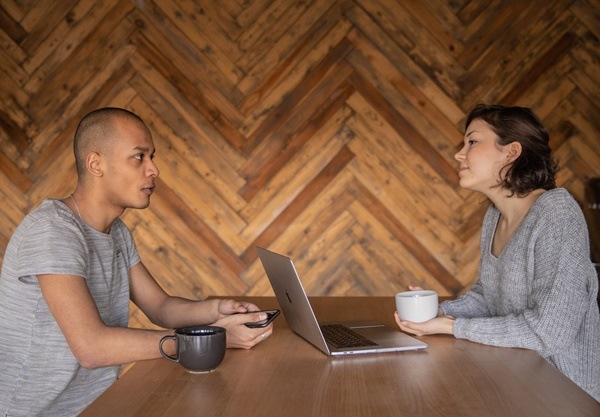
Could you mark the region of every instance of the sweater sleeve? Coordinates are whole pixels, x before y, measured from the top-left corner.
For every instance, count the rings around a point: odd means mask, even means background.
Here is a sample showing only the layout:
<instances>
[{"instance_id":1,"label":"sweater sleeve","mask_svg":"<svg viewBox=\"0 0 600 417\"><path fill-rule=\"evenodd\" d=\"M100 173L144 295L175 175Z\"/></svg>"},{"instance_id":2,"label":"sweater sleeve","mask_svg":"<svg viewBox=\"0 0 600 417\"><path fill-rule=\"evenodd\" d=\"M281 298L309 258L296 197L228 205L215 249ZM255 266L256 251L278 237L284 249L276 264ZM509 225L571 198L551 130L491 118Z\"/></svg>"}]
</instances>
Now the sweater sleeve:
<instances>
[{"instance_id":1,"label":"sweater sleeve","mask_svg":"<svg viewBox=\"0 0 600 417\"><path fill-rule=\"evenodd\" d=\"M529 284L527 307L522 311L507 315L492 317L470 318L457 318L454 324L453 332L456 337L496 346L525 348L535 350L543 356L549 356L566 349L576 337L589 305L590 293L590 275L594 275L589 257L589 247L585 222L580 211L564 213L556 212L540 221L532 238L530 249L522 252L527 258L527 270L531 272L532 278Z\"/></svg>"},{"instance_id":2,"label":"sweater sleeve","mask_svg":"<svg viewBox=\"0 0 600 417\"><path fill-rule=\"evenodd\" d=\"M440 306L445 314L455 317L463 317L467 318L480 317L488 317L491 315L487 307L483 292L483 288L479 280L469 291L455 300L442 302Z\"/></svg>"}]
</instances>

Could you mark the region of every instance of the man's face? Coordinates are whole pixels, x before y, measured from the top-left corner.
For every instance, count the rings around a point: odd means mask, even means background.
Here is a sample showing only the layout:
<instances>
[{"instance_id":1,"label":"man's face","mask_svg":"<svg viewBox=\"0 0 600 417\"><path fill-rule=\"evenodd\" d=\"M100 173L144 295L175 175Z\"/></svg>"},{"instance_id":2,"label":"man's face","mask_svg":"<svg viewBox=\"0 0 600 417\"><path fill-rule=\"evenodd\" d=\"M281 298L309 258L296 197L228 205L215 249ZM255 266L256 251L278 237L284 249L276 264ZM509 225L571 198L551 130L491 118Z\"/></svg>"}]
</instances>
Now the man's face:
<instances>
[{"instance_id":1,"label":"man's face","mask_svg":"<svg viewBox=\"0 0 600 417\"><path fill-rule=\"evenodd\" d=\"M148 207L151 195L155 187L155 180L160 172L152 160L155 150L150 131L144 124L136 120L118 119L116 123L115 136L112 141L112 149L108 151L105 156L104 184L110 204L123 209L128 208L135 208L139 209Z\"/></svg>"}]
</instances>

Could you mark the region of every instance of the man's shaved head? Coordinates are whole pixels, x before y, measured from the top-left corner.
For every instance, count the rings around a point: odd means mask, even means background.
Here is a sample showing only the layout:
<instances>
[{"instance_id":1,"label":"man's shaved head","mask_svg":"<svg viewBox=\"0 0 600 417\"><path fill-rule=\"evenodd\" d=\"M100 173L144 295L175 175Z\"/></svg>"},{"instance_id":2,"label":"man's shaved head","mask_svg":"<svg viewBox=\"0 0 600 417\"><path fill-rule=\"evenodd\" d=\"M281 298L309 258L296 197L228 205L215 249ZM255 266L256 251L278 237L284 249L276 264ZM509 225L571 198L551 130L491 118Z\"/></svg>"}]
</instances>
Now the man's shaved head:
<instances>
[{"instance_id":1,"label":"man's shaved head","mask_svg":"<svg viewBox=\"0 0 600 417\"><path fill-rule=\"evenodd\" d=\"M74 140L74 150L77 173L80 178L84 177L86 170L86 161L87 155L91 152L97 152L104 155L111 147L112 141L118 136L117 121L122 120L136 121L145 126L144 122L135 114L125 109L108 107L95 110L86 115L79 124L76 130Z\"/></svg>"}]
</instances>

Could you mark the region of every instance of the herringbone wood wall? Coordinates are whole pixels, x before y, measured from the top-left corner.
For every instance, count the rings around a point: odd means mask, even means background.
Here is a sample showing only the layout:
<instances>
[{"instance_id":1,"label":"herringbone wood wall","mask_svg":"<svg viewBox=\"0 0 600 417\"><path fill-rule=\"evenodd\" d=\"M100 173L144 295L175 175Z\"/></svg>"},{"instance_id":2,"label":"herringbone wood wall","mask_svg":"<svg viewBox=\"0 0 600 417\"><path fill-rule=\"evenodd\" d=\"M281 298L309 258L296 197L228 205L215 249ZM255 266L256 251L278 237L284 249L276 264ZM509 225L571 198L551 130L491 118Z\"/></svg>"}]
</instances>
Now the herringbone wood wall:
<instances>
[{"instance_id":1,"label":"herringbone wood wall","mask_svg":"<svg viewBox=\"0 0 600 417\"><path fill-rule=\"evenodd\" d=\"M143 117L153 132L161 176L149 210L127 212L124 218L133 231L144 262L168 292L190 297L224 294L270 295L271 291L254 249L259 244L294 257L310 295L391 295L412 283L438 290L442 295L457 294L474 282L478 258L479 225L486 206L479 195L459 189L453 156L461 144L465 113L477 102L530 106L541 116L551 133L552 143L562 167L558 181L582 203L585 180L600 175L600 5L597 0L482 1L458 0L102 0L0 0L0 257L20 219L45 197L65 197L74 189L75 175L71 144L76 123L90 110L106 105L126 107ZM144 318L133 309L132 325L147 325Z\"/></svg>"}]
</instances>

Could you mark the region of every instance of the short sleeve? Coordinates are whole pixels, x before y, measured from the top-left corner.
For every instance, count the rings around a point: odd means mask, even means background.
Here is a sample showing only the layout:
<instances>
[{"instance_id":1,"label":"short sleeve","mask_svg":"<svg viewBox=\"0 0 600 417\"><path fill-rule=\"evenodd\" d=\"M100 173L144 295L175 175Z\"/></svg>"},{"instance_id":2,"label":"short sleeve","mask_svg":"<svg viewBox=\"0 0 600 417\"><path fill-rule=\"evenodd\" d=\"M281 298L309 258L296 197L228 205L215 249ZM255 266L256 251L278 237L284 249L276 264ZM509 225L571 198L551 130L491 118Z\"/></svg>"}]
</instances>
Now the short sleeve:
<instances>
[{"instance_id":1,"label":"short sleeve","mask_svg":"<svg viewBox=\"0 0 600 417\"><path fill-rule=\"evenodd\" d=\"M40 219L30 224L18 248L17 275L22 282L33 283L31 277L42 274L65 274L85 277L87 269L87 245L83 235L76 225L68 222L54 222L48 219Z\"/></svg>"}]
</instances>

